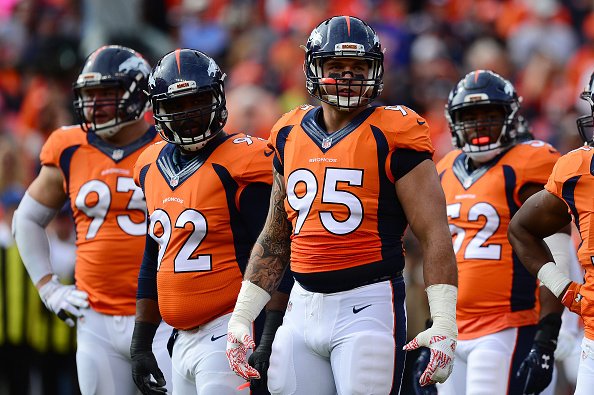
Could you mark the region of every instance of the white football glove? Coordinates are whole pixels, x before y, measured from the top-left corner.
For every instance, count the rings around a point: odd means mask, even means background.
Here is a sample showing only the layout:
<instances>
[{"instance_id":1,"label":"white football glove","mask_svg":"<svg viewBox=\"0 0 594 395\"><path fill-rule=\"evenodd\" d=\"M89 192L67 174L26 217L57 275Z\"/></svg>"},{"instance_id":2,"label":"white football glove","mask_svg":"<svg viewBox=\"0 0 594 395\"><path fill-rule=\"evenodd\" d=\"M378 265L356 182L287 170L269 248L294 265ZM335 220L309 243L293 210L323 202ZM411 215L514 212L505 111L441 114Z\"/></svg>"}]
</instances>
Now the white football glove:
<instances>
[{"instance_id":1,"label":"white football glove","mask_svg":"<svg viewBox=\"0 0 594 395\"><path fill-rule=\"evenodd\" d=\"M79 319L84 314L79 310L89 308L88 295L86 292L79 290L73 285L64 285L59 282L57 275L53 275L50 281L44 284L39 290L40 297L47 308L53 312L69 326L73 327L75 323L73 318Z\"/></svg>"},{"instance_id":2,"label":"white football glove","mask_svg":"<svg viewBox=\"0 0 594 395\"><path fill-rule=\"evenodd\" d=\"M246 380L257 379L261 378L259 372L248 364L247 351L255 348L255 343L250 334L250 328L253 322L270 299L270 295L263 289L248 281L243 281L236 303L234 310L228 324L228 328L226 354L231 368L235 373Z\"/></svg>"},{"instance_id":3,"label":"white football glove","mask_svg":"<svg viewBox=\"0 0 594 395\"><path fill-rule=\"evenodd\" d=\"M418 334L412 341L405 345L403 349L407 351L413 350L423 346L429 348L430 352L430 359L426 369L420 377L419 382L421 386L438 383L443 383L449 376L453 370L454 357L457 341L456 309L457 291L457 287L446 284L437 284L430 286L426 289L428 297L433 324L432 327Z\"/></svg>"},{"instance_id":4,"label":"white football glove","mask_svg":"<svg viewBox=\"0 0 594 395\"><path fill-rule=\"evenodd\" d=\"M555 360L562 361L569 357L575 348L578 339L576 335L569 330L566 330L562 327L559 333L557 341L557 346L554 353Z\"/></svg>"}]
</instances>

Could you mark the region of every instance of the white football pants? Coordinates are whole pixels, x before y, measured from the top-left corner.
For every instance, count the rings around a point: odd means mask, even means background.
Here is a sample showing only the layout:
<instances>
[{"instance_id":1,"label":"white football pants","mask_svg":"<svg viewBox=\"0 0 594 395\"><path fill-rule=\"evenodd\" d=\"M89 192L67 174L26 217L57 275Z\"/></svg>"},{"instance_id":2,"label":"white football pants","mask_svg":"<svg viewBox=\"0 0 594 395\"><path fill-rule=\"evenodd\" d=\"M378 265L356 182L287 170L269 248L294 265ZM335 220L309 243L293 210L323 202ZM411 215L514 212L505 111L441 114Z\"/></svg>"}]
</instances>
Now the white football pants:
<instances>
[{"instance_id":1,"label":"white football pants","mask_svg":"<svg viewBox=\"0 0 594 395\"><path fill-rule=\"evenodd\" d=\"M114 316L102 314L88 308L77 322L77 345L76 358L79 384L82 395L135 395L140 393L137 388L132 378L130 352L130 347L134 326L135 316ZM172 391L171 361L166 348L167 342L172 331L170 326L162 322L154 338L153 345L153 350L159 366L166 380L168 392Z\"/></svg>"},{"instance_id":2,"label":"white football pants","mask_svg":"<svg viewBox=\"0 0 594 395\"><path fill-rule=\"evenodd\" d=\"M372 284L347 291L328 294L309 292L295 282L283 322L274 339L268 377L268 388L272 394L313 394L320 395L399 394L406 353L402 349L406 341L406 318L404 304L405 294L403 278Z\"/></svg>"}]
</instances>

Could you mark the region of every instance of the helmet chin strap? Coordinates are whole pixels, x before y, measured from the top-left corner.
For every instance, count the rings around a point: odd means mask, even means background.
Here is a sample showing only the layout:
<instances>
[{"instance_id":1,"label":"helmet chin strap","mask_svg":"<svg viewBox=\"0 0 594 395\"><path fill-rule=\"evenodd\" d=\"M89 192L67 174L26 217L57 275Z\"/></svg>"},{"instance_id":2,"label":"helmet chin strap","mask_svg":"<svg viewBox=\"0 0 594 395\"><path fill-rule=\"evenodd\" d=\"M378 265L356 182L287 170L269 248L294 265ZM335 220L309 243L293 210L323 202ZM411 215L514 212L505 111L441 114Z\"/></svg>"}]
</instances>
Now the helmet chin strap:
<instances>
[{"instance_id":1,"label":"helmet chin strap","mask_svg":"<svg viewBox=\"0 0 594 395\"><path fill-rule=\"evenodd\" d=\"M95 124L95 127L101 130L94 130L94 133L102 139L114 137L118 133L125 127L143 118L146 112L150 106L150 102L147 102L143 111L139 114L138 118L132 119L132 120L116 124L117 116L113 118L109 121L102 124Z\"/></svg>"},{"instance_id":2,"label":"helmet chin strap","mask_svg":"<svg viewBox=\"0 0 594 395\"><path fill-rule=\"evenodd\" d=\"M351 111L364 105L369 101L367 97L361 97L360 101L358 97L344 97L336 95L323 95L323 98L329 102L334 105L341 111Z\"/></svg>"},{"instance_id":3,"label":"helmet chin strap","mask_svg":"<svg viewBox=\"0 0 594 395\"><path fill-rule=\"evenodd\" d=\"M466 155L471 158L475 162L482 164L488 162L493 159L497 156L503 151L503 147L499 147L488 151L473 151L471 152L465 151Z\"/></svg>"}]
</instances>

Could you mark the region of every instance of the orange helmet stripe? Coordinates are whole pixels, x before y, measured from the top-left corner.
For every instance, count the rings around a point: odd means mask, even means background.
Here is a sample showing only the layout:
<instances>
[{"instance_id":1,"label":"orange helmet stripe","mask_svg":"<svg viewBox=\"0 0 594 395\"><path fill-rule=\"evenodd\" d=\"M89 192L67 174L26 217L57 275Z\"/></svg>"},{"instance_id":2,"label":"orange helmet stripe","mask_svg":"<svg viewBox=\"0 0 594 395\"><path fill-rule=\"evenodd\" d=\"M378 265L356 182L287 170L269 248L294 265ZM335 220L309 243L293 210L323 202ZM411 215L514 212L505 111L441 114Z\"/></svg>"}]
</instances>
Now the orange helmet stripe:
<instances>
[{"instance_id":1,"label":"orange helmet stripe","mask_svg":"<svg viewBox=\"0 0 594 395\"><path fill-rule=\"evenodd\" d=\"M349 16L345 16L346 21L347 25L348 36L350 36L350 18Z\"/></svg>"},{"instance_id":2,"label":"orange helmet stripe","mask_svg":"<svg viewBox=\"0 0 594 395\"><path fill-rule=\"evenodd\" d=\"M181 48L180 50L179 48L175 50L175 56L178 69L178 72L181 76L181 64L180 60Z\"/></svg>"}]
</instances>

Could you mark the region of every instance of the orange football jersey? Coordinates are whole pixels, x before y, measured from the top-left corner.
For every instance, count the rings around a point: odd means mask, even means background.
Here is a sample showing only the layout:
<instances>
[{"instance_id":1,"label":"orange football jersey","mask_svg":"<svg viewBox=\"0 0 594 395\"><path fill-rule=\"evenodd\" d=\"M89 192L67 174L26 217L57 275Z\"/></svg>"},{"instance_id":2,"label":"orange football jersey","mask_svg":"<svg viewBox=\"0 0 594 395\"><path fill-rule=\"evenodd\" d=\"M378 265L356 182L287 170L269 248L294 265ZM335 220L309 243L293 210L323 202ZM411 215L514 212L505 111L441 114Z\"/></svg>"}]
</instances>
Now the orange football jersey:
<instances>
[{"instance_id":1,"label":"orange football jersey","mask_svg":"<svg viewBox=\"0 0 594 395\"><path fill-rule=\"evenodd\" d=\"M544 185L559 155L553 147L546 143L535 140L519 143L493 162L469 172L466 164L467 156L459 150L451 151L438 163L437 167L446 198L448 219L458 266L458 288L457 319L460 339L467 340L497 332L506 328L536 324L538 320L537 281L524 267L515 254L507 238L507 231L511 218L520 207L519 190L527 184L539 184Z\"/></svg>"},{"instance_id":2,"label":"orange football jersey","mask_svg":"<svg viewBox=\"0 0 594 395\"><path fill-rule=\"evenodd\" d=\"M559 159L545 187L548 191L563 200L568 207L569 212L579 232L580 242L578 249L578 258L585 271L585 282L580 291L583 297L581 303L581 313L584 323L585 336L589 339L594 340L594 232L590 231L594 216L594 147L584 146L570 152Z\"/></svg>"},{"instance_id":3,"label":"orange football jersey","mask_svg":"<svg viewBox=\"0 0 594 395\"><path fill-rule=\"evenodd\" d=\"M346 127L329 134L316 121L322 108L303 105L284 115L273 128L268 145L276 151L275 166L283 175L287 194L284 207L293 226L291 249L291 271L296 274L309 275L355 268L374 263L401 270L404 264L402 242L402 235L407 224L405 216L396 195L391 165L393 154L399 148L423 152L430 158L433 152L426 121L411 110L403 106L371 107L358 114ZM304 286L304 279L301 275L298 279Z\"/></svg>"},{"instance_id":4,"label":"orange football jersey","mask_svg":"<svg viewBox=\"0 0 594 395\"><path fill-rule=\"evenodd\" d=\"M87 292L92 308L101 313L112 315L135 315L137 279L142 259L146 230L146 209L142 192L133 182L133 166L143 149L160 139L153 126L139 139L126 147L114 147L106 143L94 134L84 132L77 126L58 129L52 133L43 147L40 156L41 163L46 166L54 166L61 169L65 180L64 189L69 197L75 223L77 252L75 278L77 287Z\"/></svg>"},{"instance_id":5,"label":"orange football jersey","mask_svg":"<svg viewBox=\"0 0 594 395\"><path fill-rule=\"evenodd\" d=\"M268 149L264 140L240 134L235 134L210 144L201 150L198 155L181 168L177 167L175 156L179 151L174 145L161 142L150 147L142 154L135 165L134 174L135 182L144 189L149 216L149 233L159 246L157 261L157 288L159 308L163 319L173 327L185 330L194 328L232 311L241 285L242 277L240 265L246 265L253 242L246 237L239 212L242 208L239 204L241 191L252 183L272 184L272 152Z\"/></svg>"}]
</instances>

